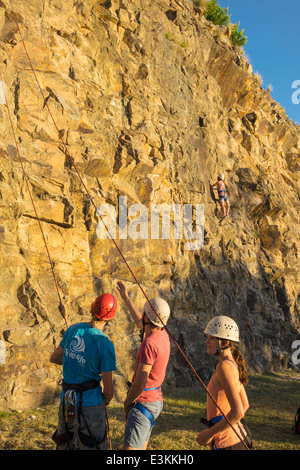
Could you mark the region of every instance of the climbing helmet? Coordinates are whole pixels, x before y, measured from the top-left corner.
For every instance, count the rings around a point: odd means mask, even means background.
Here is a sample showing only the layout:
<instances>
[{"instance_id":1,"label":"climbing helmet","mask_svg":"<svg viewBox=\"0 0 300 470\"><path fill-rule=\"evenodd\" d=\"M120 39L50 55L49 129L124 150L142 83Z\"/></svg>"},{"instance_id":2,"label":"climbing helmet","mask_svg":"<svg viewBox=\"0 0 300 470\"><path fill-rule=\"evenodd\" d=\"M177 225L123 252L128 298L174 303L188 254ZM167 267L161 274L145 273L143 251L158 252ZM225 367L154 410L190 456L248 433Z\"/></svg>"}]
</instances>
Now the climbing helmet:
<instances>
[{"instance_id":1,"label":"climbing helmet","mask_svg":"<svg viewBox=\"0 0 300 470\"><path fill-rule=\"evenodd\" d=\"M167 302L163 298L157 297L150 300L150 304L148 300L144 306L144 311L150 322L156 326L163 327L169 319L170 313L170 308Z\"/></svg>"},{"instance_id":2,"label":"climbing helmet","mask_svg":"<svg viewBox=\"0 0 300 470\"><path fill-rule=\"evenodd\" d=\"M231 318L227 316L221 315L216 317L215 317L209 321L204 331L204 333L221 339L230 340L235 342L239 342L239 329L235 321Z\"/></svg>"},{"instance_id":3,"label":"climbing helmet","mask_svg":"<svg viewBox=\"0 0 300 470\"><path fill-rule=\"evenodd\" d=\"M102 293L104 294L99 295L92 304L91 307L91 313L95 316L100 319L107 320L111 320L115 315L117 307L117 300L112 294L106 293Z\"/></svg>"}]
</instances>

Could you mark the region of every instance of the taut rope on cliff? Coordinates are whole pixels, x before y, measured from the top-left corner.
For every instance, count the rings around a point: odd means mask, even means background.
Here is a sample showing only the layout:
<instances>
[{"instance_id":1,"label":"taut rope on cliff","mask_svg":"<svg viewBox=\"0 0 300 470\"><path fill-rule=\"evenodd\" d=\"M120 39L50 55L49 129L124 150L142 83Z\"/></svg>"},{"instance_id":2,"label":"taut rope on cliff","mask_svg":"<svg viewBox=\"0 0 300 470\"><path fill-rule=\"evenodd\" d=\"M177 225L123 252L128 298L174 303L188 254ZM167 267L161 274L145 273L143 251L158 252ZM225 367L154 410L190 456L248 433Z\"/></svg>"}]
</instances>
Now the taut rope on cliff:
<instances>
[{"instance_id":1,"label":"taut rope on cliff","mask_svg":"<svg viewBox=\"0 0 300 470\"><path fill-rule=\"evenodd\" d=\"M68 325L66 317L65 308L62 301L58 285L57 280L55 275L53 262L51 258L50 253L45 236L38 213L35 205L29 183L27 175L22 160L17 139L15 133L13 124L10 110L7 99L1 69L0 72L0 77L2 82L3 90L3 95L5 99L5 104L7 108L10 123L17 151L18 156L21 166L23 172L24 178L31 201L39 226L42 236L46 250L50 265L53 278L59 301L59 305L58 308L63 317L65 321L66 326L68 329Z\"/></svg>"},{"instance_id":2,"label":"taut rope on cliff","mask_svg":"<svg viewBox=\"0 0 300 470\"><path fill-rule=\"evenodd\" d=\"M249 449L247 445L226 416L222 411L212 395L208 390L204 383L174 337L161 319L157 311L152 304L128 263L124 255L116 242L110 233L101 215L99 216L104 226L121 257L126 265L134 280L160 320L163 326L175 345L202 386L215 405L224 417L226 421L243 444L248 451ZM73 158L70 154L66 145L58 128L52 113L46 100L41 87L27 50L26 45L21 32L17 18L13 10L12 1L9 0L12 12L24 49L31 69L38 87L42 96L44 105L48 110L58 135L59 139L63 146L65 153L70 160L91 202L97 211L97 207L85 184ZM27 185L29 183L26 178ZM60 309L62 305L60 301ZM51 267L53 266L51 262Z\"/></svg>"}]
</instances>

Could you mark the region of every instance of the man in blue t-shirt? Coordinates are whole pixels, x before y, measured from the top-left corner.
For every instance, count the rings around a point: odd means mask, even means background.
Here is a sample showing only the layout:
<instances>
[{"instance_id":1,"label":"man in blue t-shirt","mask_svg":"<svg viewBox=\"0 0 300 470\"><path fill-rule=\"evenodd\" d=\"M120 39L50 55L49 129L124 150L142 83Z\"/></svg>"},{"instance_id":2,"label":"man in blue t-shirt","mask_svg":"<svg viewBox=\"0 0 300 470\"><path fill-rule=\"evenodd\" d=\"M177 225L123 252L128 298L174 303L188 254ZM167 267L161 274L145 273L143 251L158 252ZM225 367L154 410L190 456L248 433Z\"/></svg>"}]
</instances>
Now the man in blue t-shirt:
<instances>
[{"instance_id":1,"label":"man in blue t-shirt","mask_svg":"<svg viewBox=\"0 0 300 470\"><path fill-rule=\"evenodd\" d=\"M93 303L91 307L92 318L90 322L74 324L68 328L61 342L50 358L50 362L63 366L63 380L59 415L58 428L53 437L59 450L90 449L107 450L105 408L113 397L114 389L111 372L117 370L116 359L114 345L103 332L105 325L114 317L117 306L117 299L112 294L101 294ZM103 389L100 384L101 380L103 384Z\"/></svg>"}]
</instances>

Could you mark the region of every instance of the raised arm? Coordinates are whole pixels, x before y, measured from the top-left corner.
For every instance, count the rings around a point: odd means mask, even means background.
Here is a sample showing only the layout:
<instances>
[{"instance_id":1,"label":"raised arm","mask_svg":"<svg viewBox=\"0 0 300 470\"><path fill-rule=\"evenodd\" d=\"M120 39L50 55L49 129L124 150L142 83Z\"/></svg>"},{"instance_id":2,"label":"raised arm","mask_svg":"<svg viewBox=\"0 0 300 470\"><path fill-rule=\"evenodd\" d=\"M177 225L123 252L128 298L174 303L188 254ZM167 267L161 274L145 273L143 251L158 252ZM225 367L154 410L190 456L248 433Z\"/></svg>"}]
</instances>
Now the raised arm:
<instances>
[{"instance_id":1,"label":"raised arm","mask_svg":"<svg viewBox=\"0 0 300 470\"><path fill-rule=\"evenodd\" d=\"M134 305L129 296L128 293L126 285L121 281L118 281L117 286L117 288L122 298L125 302L128 308L131 317L139 329L143 329L143 322L142 324L143 316L143 312L139 312Z\"/></svg>"}]
</instances>

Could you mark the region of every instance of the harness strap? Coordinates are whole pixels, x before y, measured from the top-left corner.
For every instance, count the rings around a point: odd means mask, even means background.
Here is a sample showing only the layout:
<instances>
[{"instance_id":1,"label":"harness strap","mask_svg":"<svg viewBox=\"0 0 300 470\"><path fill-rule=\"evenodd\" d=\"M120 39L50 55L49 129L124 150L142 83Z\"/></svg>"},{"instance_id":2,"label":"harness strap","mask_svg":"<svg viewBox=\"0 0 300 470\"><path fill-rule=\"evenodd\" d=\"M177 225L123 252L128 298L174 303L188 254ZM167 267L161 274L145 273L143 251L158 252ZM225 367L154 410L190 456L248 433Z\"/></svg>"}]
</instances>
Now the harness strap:
<instances>
[{"instance_id":1,"label":"harness strap","mask_svg":"<svg viewBox=\"0 0 300 470\"><path fill-rule=\"evenodd\" d=\"M64 392L66 392L70 390L74 390L77 393L81 393L81 392L93 389L100 385L99 381L95 380L92 380L84 382L77 384L73 384L71 383L69 384L63 381L61 383L62 388Z\"/></svg>"},{"instance_id":2,"label":"harness strap","mask_svg":"<svg viewBox=\"0 0 300 470\"><path fill-rule=\"evenodd\" d=\"M248 436L248 432L246 430L246 434L244 433L242 428L240 425L240 423L238 423L239 429L244 439L244 440L249 448L252 448L252 440L250 436ZM210 427L216 424L222 420L223 418L224 420L224 415L220 415L213 418L207 422L207 425ZM217 448L214 442L214 440L212 440L213 449L216 450L222 450L219 448ZM245 424L242 419L241 421L244 426L245 426Z\"/></svg>"},{"instance_id":3,"label":"harness strap","mask_svg":"<svg viewBox=\"0 0 300 470\"><path fill-rule=\"evenodd\" d=\"M144 388L144 391L155 390L159 389L160 387L159 385L158 387L148 388ZM132 385L133 384L129 381L127 381L127 386L130 388Z\"/></svg>"},{"instance_id":4,"label":"harness strap","mask_svg":"<svg viewBox=\"0 0 300 470\"><path fill-rule=\"evenodd\" d=\"M218 415L220 416L217 416L208 421L208 426L210 427L216 424L225 418L224 417L223 415L222 415ZM212 445L214 450L220 450L220 449L216 447L214 440L212 440Z\"/></svg>"},{"instance_id":5,"label":"harness strap","mask_svg":"<svg viewBox=\"0 0 300 470\"><path fill-rule=\"evenodd\" d=\"M78 434L79 438L82 443L88 447L95 447L100 451L99 445L106 440L107 436L107 428L106 428L104 437L98 441L93 437L92 433L82 410L82 396L84 391L90 390L100 386L100 382L96 380L92 380L77 384L68 384L62 380L60 383L65 394L65 398L69 399L70 396L75 393L79 393L79 402L78 411L79 429L75 432L70 432L68 426L66 418L65 421L65 433L58 435L56 430L52 438L57 445L61 445L72 440L74 440L75 434ZM81 432L80 427L80 422L82 416L89 434L89 436ZM63 401L63 414L65 418L65 399ZM76 407L76 403L72 400L72 405Z\"/></svg>"},{"instance_id":6,"label":"harness strap","mask_svg":"<svg viewBox=\"0 0 300 470\"><path fill-rule=\"evenodd\" d=\"M223 418L224 420L224 416L223 415L219 415L215 417L208 421L209 427L210 427L216 424L222 420Z\"/></svg>"},{"instance_id":7,"label":"harness strap","mask_svg":"<svg viewBox=\"0 0 300 470\"><path fill-rule=\"evenodd\" d=\"M151 426L152 427L153 427L155 423L155 419L152 415L149 410L144 407L140 402L135 402L133 405L133 407L139 410L143 415L149 419Z\"/></svg>"},{"instance_id":8,"label":"harness strap","mask_svg":"<svg viewBox=\"0 0 300 470\"><path fill-rule=\"evenodd\" d=\"M104 437L101 440L97 441L96 440L93 435L88 424L83 412L82 411L82 392L83 394L82 390L80 393L79 404L79 425L80 423L80 418L82 417L84 421L89 434L89 436L86 435L82 433L81 432L79 436L82 442L89 447L94 447L94 446L99 450L101 449L97 447L101 444L101 443L105 441L107 436L107 428L106 428Z\"/></svg>"}]
</instances>

